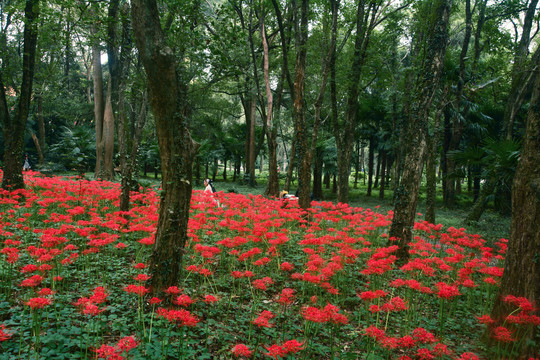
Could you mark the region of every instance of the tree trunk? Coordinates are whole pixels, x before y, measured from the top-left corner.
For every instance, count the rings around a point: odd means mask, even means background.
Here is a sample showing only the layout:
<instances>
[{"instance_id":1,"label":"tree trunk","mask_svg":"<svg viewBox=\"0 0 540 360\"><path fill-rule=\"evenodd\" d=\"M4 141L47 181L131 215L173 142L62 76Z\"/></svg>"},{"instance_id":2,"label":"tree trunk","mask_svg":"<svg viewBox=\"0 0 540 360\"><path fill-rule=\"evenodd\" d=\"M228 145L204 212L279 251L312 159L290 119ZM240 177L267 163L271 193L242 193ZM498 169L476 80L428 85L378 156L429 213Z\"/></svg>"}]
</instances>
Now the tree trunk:
<instances>
[{"instance_id":1,"label":"tree trunk","mask_svg":"<svg viewBox=\"0 0 540 360\"><path fill-rule=\"evenodd\" d=\"M439 146L439 139L441 130L440 127L441 117L443 114L445 107L441 102L443 102L447 93L446 88L443 92L442 100L439 104L440 109L436 112L435 121L433 128L433 135L427 137L426 175L426 209L425 220L431 223L435 223L436 195L437 182L436 165Z\"/></svg>"},{"instance_id":2,"label":"tree trunk","mask_svg":"<svg viewBox=\"0 0 540 360\"><path fill-rule=\"evenodd\" d=\"M44 158L46 151L46 141L45 122L43 116L43 99L41 95L36 95L37 108L37 112L36 116L38 121L38 129L39 127L38 135L39 133L38 139L38 143L41 150L40 163L41 167L44 163Z\"/></svg>"},{"instance_id":3,"label":"tree trunk","mask_svg":"<svg viewBox=\"0 0 540 360\"><path fill-rule=\"evenodd\" d=\"M385 150L380 150L381 165L380 180L379 195L379 199L384 199L386 171L387 153Z\"/></svg>"},{"instance_id":4,"label":"tree trunk","mask_svg":"<svg viewBox=\"0 0 540 360\"><path fill-rule=\"evenodd\" d=\"M149 272L152 277L150 283L154 295L169 286L178 285L185 245L188 238L187 233L190 203L192 192L192 163L198 147L191 138L188 125L190 110L187 94L187 83L182 82L181 67L177 68L176 59L183 59L183 56L176 56L167 44L167 40L161 28L156 0L132 0L132 20L135 40L148 80L150 102L154 116L159 146L162 172L162 190L160 202L158 222L153 250L149 263Z\"/></svg>"},{"instance_id":5,"label":"tree trunk","mask_svg":"<svg viewBox=\"0 0 540 360\"><path fill-rule=\"evenodd\" d=\"M368 156L368 183L367 196L371 196L373 183L374 163L375 142L372 136L369 141Z\"/></svg>"},{"instance_id":6,"label":"tree trunk","mask_svg":"<svg viewBox=\"0 0 540 360\"><path fill-rule=\"evenodd\" d=\"M269 72L269 53L263 16L261 16L261 36L263 45L264 63L264 77L267 103L266 134L267 138L269 162L269 177L266 190L265 191L265 195L278 197L280 192L279 187L277 156L277 143L276 139L277 127L272 123L273 103L273 98L270 85Z\"/></svg>"},{"instance_id":7,"label":"tree trunk","mask_svg":"<svg viewBox=\"0 0 540 360\"><path fill-rule=\"evenodd\" d=\"M110 181L114 179L114 164L113 160L114 154L114 135L115 129L111 95L111 78L109 81L108 90L104 112L103 121L103 131L102 135L103 151L103 166L101 170L101 179Z\"/></svg>"},{"instance_id":8,"label":"tree trunk","mask_svg":"<svg viewBox=\"0 0 540 360\"><path fill-rule=\"evenodd\" d=\"M251 187L254 187L256 183L255 178L255 165L256 161L255 142L255 132L256 110L256 99L253 95L250 100L250 120L248 126L249 135L248 156L248 162L247 166L249 173L249 178L248 182Z\"/></svg>"},{"instance_id":9,"label":"tree trunk","mask_svg":"<svg viewBox=\"0 0 540 360\"><path fill-rule=\"evenodd\" d=\"M426 131L432 103L438 87L442 71L448 36L448 25L453 0L437 0L433 7L435 12L427 19L434 19L428 25L428 32L426 38L426 53L414 89L408 123L406 152L403 169L403 175L395 196L394 215L389 234L390 238L399 238L399 249L396 255L401 262L406 262L409 256L408 245L412 240L412 234L421 180L422 165L426 148Z\"/></svg>"},{"instance_id":10,"label":"tree trunk","mask_svg":"<svg viewBox=\"0 0 540 360\"><path fill-rule=\"evenodd\" d=\"M540 151L540 89L540 62L536 63L534 88L526 123L526 129L520 158L514 179L512 190L512 218L510 238L508 244L502 281L491 314L497 325L504 324L507 316L515 311L515 305L511 305L503 300L508 295L527 298L536 308L527 315L540 315L539 307L540 297L540 264L538 260L540 245L540 187ZM520 357L524 359L538 355L537 343L538 339L538 326L532 326L530 331L524 333L515 332L519 336L524 336L515 342L522 345Z\"/></svg>"},{"instance_id":11,"label":"tree trunk","mask_svg":"<svg viewBox=\"0 0 540 360\"><path fill-rule=\"evenodd\" d=\"M30 106L35 65L35 60L38 32L39 0L26 0L24 19L25 18L22 70L22 83L20 89L20 94L13 119L10 116L6 98L5 88L0 73L0 123L2 127L4 138L4 160L2 188L8 190L24 189L23 168L22 164L23 154L23 147L24 135Z\"/></svg>"},{"instance_id":12,"label":"tree trunk","mask_svg":"<svg viewBox=\"0 0 540 360\"><path fill-rule=\"evenodd\" d=\"M296 40L297 52L295 66L295 72L294 89L295 97L293 106L293 110L295 122L295 129L296 145L299 159L298 174L298 183L299 205L302 209L307 210L310 206L311 158L310 160L307 133L304 92L305 88L305 73L307 53L308 21L309 0L302 0L300 6L299 27Z\"/></svg>"},{"instance_id":13,"label":"tree trunk","mask_svg":"<svg viewBox=\"0 0 540 360\"><path fill-rule=\"evenodd\" d=\"M313 184L313 199L319 201L323 199L322 183L323 169L323 153L320 147L317 147L315 151L314 165Z\"/></svg>"},{"instance_id":14,"label":"tree trunk","mask_svg":"<svg viewBox=\"0 0 540 360\"><path fill-rule=\"evenodd\" d=\"M375 179L373 187L376 188L379 186L379 181L381 166L382 154L380 150L379 150L378 154L377 165L375 168L375 174L374 179Z\"/></svg>"},{"instance_id":15,"label":"tree trunk","mask_svg":"<svg viewBox=\"0 0 540 360\"><path fill-rule=\"evenodd\" d=\"M488 198L496 191L497 180L495 179L488 178L485 182L483 187L481 189L478 198L471 209L465 220L467 222L477 222L480 218L483 213L484 212L488 202Z\"/></svg>"},{"instance_id":16,"label":"tree trunk","mask_svg":"<svg viewBox=\"0 0 540 360\"><path fill-rule=\"evenodd\" d=\"M103 164L104 160L103 156L104 152L103 133L104 111L105 107L103 93L103 81L101 59L101 52L98 44L94 43L92 46L92 58L94 97L94 116L96 139L96 161L94 177L97 179L100 178L103 170ZM91 32L93 36L97 36L97 29L95 23L91 28Z\"/></svg>"},{"instance_id":17,"label":"tree trunk","mask_svg":"<svg viewBox=\"0 0 540 360\"><path fill-rule=\"evenodd\" d=\"M515 52L512 68L512 79L510 92L506 104L504 116L504 124L507 139L512 139L513 133L514 121L525 100L526 90L532 82L533 77L531 73L532 69L528 69L528 60L529 48L531 40L530 36L536 12L536 6L540 0L530 0L521 31L521 38ZM540 50L538 48L534 57L537 57Z\"/></svg>"}]
</instances>

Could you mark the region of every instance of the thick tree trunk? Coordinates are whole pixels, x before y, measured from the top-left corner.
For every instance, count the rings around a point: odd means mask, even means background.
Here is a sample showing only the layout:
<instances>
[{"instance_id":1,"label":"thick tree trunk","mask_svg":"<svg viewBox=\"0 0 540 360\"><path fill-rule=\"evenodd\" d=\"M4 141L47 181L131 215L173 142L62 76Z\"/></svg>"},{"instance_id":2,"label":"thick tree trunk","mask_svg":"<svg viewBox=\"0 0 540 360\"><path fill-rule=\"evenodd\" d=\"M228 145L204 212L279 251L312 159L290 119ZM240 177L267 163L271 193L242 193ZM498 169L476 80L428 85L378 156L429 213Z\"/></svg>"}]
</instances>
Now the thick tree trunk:
<instances>
[{"instance_id":1,"label":"thick tree trunk","mask_svg":"<svg viewBox=\"0 0 540 360\"><path fill-rule=\"evenodd\" d=\"M421 180L422 167L426 145L426 132L433 99L437 91L442 71L448 36L448 24L453 0L437 0L433 7L435 12L431 17L433 21L428 28L425 57L414 88L414 96L411 106L407 131L407 140L406 153L403 168L403 175L395 196L394 215L389 235L390 237L399 239L399 249L396 255L401 262L406 262L409 256L408 245L412 240L412 234Z\"/></svg>"},{"instance_id":2,"label":"thick tree trunk","mask_svg":"<svg viewBox=\"0 0 540 360\"><path fill-rule=\"evenodd\" d=\"M10 116L6 98L5 88L0 73L0 123L2 127L4 138L4 161L2 185L3 189L15 190L24 188L23 169L23 147L24 135L30 106L34 73L38 31L38 26L37 19L39 15L39 0L27 0L25 8L25 24L23 37L24 41L23 50L22 75L22 83L20 89L20 94L13 119Z\"/></svg>"},{"instance_id":3,"label":"thick tree trunk","mask_svg":"<svg viewBox=\"0 0 540 360\"><path fill-rule=\"evenodd\" d=\"M512 190L512 218L510 238L507 250L503 275L500 288L491 314L497 325L503 324L507 316L516 311L516 306L504 301L507 295L526 298L535 306L535 310L528 314L540 316L540 311L538 305L540 301L540 264L538 260L540 253L540 195L540 137L540 62L536 63L534 88L526 123L526 130L520 158L514 179ZM530 331L514 333L519 337L516 343L523 345L520 358L526 358L538 356L538 332L538 326L530 326Z\"/></svg>"},{"instance_id":4,"label":"thick tree trunk","mask_svg":"<svg viewBox=\"0 0 540 360\"><path fill-rule=\"evenodd\" d=\"M189 103L187 99L187 84L182 82L175 59L183 59L182 56L176 56L168 45L160 24L158 8L155 0L132 0L132 20L136 44L147 75L149 90L149 98L154 116L159 145L162 174L162 190L159 211L159 216L153 251L150 259L149 270L152 277L150 284L154 294L170 286L178 284L185 244L188 238L187 231L190 203L192 192L192 162L198 147L193 141L188 130L188 121L190 113Z\"/></svg>"}]
</instances>

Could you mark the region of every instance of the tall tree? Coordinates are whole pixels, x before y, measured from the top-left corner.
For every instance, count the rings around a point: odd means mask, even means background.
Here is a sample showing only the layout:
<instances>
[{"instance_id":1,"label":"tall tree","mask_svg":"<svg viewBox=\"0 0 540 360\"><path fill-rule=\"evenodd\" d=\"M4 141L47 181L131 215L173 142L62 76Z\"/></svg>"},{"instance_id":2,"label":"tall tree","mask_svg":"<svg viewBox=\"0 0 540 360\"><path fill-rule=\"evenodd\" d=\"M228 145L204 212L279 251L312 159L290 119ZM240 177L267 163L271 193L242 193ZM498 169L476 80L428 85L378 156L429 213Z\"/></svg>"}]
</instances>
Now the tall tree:
<instances>
[{"instance_id":1,"label":"tall tree","mask_svg":"<svg viewBox=\"0 0 540 360\"><path fill-rule=\"evenodd\" d=\"M0 76L0 124L1 122L4 138L4 171L2 184L2 188L12 190L24 188L24 181L22 171L23 147L24 135L31 101L35 64L36 52L38 33L38 24L37 20L39 16L40 8L39 0L27 0L25 5L24 16L23 53L22 72L22 83L20 87L20 92L14 115L11 115L7 100L5 88L1 73Z\"/></svg>"},{"instance_id":2,"label":"tall tree","mask_svg":"<svg viewBox=\"0 0 540 360\"><path fill-rule=\"evenodd\" d=\"M507 139L513 139L514 121L526 98L527 90L533 83L532 69L536 63L535 59L530 65L529 52L529 47L532 39L531 34L534 18L538 16L536 8L538 4L539 0L530 0L527 9L521 30L521 38L515 49L514 59L512 69L512 80L511 87L505 110L504 119ZM540 49L537 47L535 58L540 57Z\"/></svg>"},{"instance_id":3,"label":"tall tree","mask_svg":"<svg viewBox=\"0 0 540 360\"><path fill-rule=\"evenodd\" d=\"M294 91L295 96L294 101L294 109L296 149L299 159L299 174L298 181L299 203L300 207L305 210L309 208L311 204L310 198L311 164L309 154L306 120L305 97L304 91L305 89L305 77L307 50L308 30L308 20L309 0L301 0L300 5L300 13L296 17L297 21L296 42L296 57L295 68ZM295 13L299 10L295 8Z\"/></svg>"},{"instance_id":4,"label":"tall tree","mask_svg":"<svg viewBox=\"0 0 540 360\"><path fill-rule=\"evenodd\" d=\"M277 131L277 127L273 125L272 119L273 111L273 97L270 85L269 56L269 48L267 40L264 18L264 10L260 22L260 29L263 47L263 53L264 57L263 64L264 80L265 84L267 109L266 110L266 133L268 149L269 165L269 178L265 194L271 196L278 196L279 192L279 183L277 167L277 143L276 139Z\"/></svg>"},{"instance_id":5,"label":"tall tree","mask_svg":"<svg viewBox=\"0 0 540 360\"><path fill-rule=\"evenodd\" d=\"M191 109L187 97L187 93L189 81L181 64L177 64L177 59L184 59L182 53L177 57L169 45L161 26L156 0L132 0L132 19L135 41L140 56L147 75L149 91L149 100L154 116L159 145L162 175L162 191L160 200L159 215L154 247L150 260L149 268L152 276L151 284L154 294L166 287L177 284L182 264L182 259L187 238L187 229L192 188L192 162L198 147L192 139L188 128Z\"/></svg>"},{"instance_id":6,"label":"tall tree","mask_svg":"<svg viewBox=\"0 0 540 360\"><path fill-rule=\"evenodd\" d=\"M505 301L505 296L510 295L526 298L535 305L535 315L539 317L540 287L540 264L538 260L540 252L540 198L540 61L536 60L534 69L535 79L532 97L527 117L525 134L519 162L514 179L512 190L512 217L510 239L508 243L503 276L492 312L492 317L498 326L504 323L508 315L516 310L512 305ZM533 357L538 354L538 349L534 347L534 342L526 342L527 339L537 339L538 333L538 325L516 343L524 345L520 358Z\"/></svg>"},{"instance_id":7,"label":"tall tree","mask_svg":"<svg viewBox=\"0 0 540 360\"><path fill-rule=\"evenodd\" d=\"M422 20L427 22L425 25L424 44L420 44L424 50L420 59L420 64L413 90L413 96L408 117L406 153L403 166L403 175L395 196L394 215L389 235L393 238L399 239L399 249L397 255L402 261L408 260L408 243L412 241L412 234L422 172L422 167L426 146L426 133L433 100L437 91L441 76L448 37L448 25L453 0L438 0L433 2L428 1L422 4L424 13L420 12L417 16L423 16Z\"/></svg>"}]
</instances>

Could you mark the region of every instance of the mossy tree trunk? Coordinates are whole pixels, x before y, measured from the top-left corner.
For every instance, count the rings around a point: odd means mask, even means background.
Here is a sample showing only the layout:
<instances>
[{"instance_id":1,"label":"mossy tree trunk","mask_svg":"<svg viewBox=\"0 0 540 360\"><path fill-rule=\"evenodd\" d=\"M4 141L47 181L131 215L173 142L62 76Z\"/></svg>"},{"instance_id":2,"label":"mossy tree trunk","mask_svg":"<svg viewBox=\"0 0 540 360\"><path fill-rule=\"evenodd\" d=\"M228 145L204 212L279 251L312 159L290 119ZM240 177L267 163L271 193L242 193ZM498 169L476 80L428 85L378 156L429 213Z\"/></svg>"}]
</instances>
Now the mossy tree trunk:
<instances>
[{"instance_id":1,"label":"mossy tree trunk","mask_svg":"<svg viewBox=\"0 0 540 360\"><path fill-rule=\"evenodd\" d=\"M162 190L159 211L159 216L153 251L150 259L149 270L152 277L150 284L154 294L170 286L178 284L187 235L190 202L192 193L192 163L198 147L191 137L188 127L190 109L187 97L187 82L182 76L181 66L175 61L184 57L175 55L169 45L161 27L156 0L132 0L132 18L135 41L147 75L149 91L149 100L154 116L159 146L162 175Z\"/></svg>"}]
</instances>

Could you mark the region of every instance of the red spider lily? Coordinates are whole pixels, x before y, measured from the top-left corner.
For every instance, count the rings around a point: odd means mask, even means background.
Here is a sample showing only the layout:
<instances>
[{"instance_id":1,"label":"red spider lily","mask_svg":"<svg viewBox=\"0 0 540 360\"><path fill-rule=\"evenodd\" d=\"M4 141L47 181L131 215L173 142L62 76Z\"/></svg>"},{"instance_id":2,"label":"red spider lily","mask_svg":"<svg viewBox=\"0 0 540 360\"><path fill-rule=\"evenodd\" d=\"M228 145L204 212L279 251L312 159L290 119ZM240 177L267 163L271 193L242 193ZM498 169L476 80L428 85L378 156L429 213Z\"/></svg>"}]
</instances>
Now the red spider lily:
<instances>
[{"instance_id":1,"label":"red spider lily","mask_svg":"<svg viewBox=\"0 0 540 360\"><path fill-rule=\"evenodd\" d=\"M273 326L274 325L267 322L275 316L269 311L266 310L262 311L260 315L251 322L259 327L265 327L269 328Z\"/></svg>"},{"instance_id":2,"label":"red spider lily","mask_svg":"<svg viewBox=\"0 0 540 360\"><path fill-rule=\"evenodd\" d=\"M339 313L339 308L331 304L327 304L323 309L321 309L314 307L307 307L302 310L302 315L306 321L307 320L320 323L331 322L335 324L347 324L348 320L346 316Z\"/></svg>"},{"instance_id":3,"label":"red spider lily","mask_svg":"<svg viewBox=\"0 0 540 360\"><path fill-rule=\"evenodd\" d=\"M180 322L179 326L195 326L199 321L199 319L188 311L184 309L176 310L172 309L168 310L163 308L159 308L156 313L158 317L163 317L170 322Z\"/></svg>"},{"instance_id":4,"label":"red spider lily","mask_svg":"<svg viewBox=\"0 0 540 360\"><path fill-rule=\"evenodd\" d=\"M417 328L413 330L413 337L415 340L424 344L429 343L434 343L436 340L434 335L423 328Z\"/></svg>"},{"instance_id":5,"label":"red spider lily","mask_svg":"<svg viewBox=\"0 0 540 360\"><path fill-rule=\"evenodd\" d=\"M231 351L236 357L244 357L248 358L252 356L253 352L253 351L248 349L250 348L244 344L238 344L234 346Z\"/></svg>"},{"instance_id":6,"label":"red spider lily","mask_svg":"<svg viewBox=\"0 0 540 360\"><path fill-rule=\"evenodd\" d=\"M428 349L424 348L420 348L418 349L417 350L417 356L419 360L429 360L434 359L437 357Z\"/></svg>"},{"instance_id":7,"label":"red spider lily","mask_svg":"<svg viewBox=\"0 0 540 360\"><path fill-rule=\"evenodd\" d=\"M150 290L141 285L135 285L131 284L125 287L124 286L124 291L142 296L148 292Z\"/></svg>"},{"instance_id":8,"label":"red spider lily","mask_svg":"<svg viewBox=\"0 0 540 360\"><path fill-rule=\"evenodd\" d=\"M104 344L98 349L94 349L97 354L97 358L100 359L102 358L108 360L122 360L125 358L119 354L118 355L117 349L113 346L112 346Z\"/></svg>"},{"instance_id":9,"label":"red spider lily","mask_svg":"<svg viewBox=\"0 0 540 360\"><path fill-rule=\"evenodd\" d=\"M265 277L261 279L257 279L252 282L252 284L256 289L263 290L267 290L267 286L270 285L271 285L275 282L269 277Z\"/></svg>"},{"instance_id":10,"label":"red spider lily","mask_svg":"<svg viewBox=\"0 0 540 360\"><path fill-rule=\"evenodd\" d=\"M147 268L147 265L143 263L137 263L137 264L133 266L136 269L143 269Z\"/></svg>"},{"instance_id":11,"label":"red spider lily","mask_svg":"<svg viewBox=\"0 0 540 360\"><path fill-rule=\"evenodd\" d=\"M205 295L204 300L202 300L206 303L213 303L218 301L218 300L215 296L211 295Z\"/></svg>"},{"instance_id":12,"label":"red spider lily","mask_svg":"<svg viewBox=\"0 0 540 360\"><path fill-rule=\"evenodd\" d=\"M379 290L371 291L366 291L356 295L361 299L365 301L370 301L379 298L384 297L389 293L385 291L380 289Z\"/></svg>"},{"instance_id":13,"label":"red spider lily","mask_svg":"<svg viewBox=\"0 0 540 360\"><path fill-rule=\"evenodd\" d=\"M163 300L156 297L152 297L149 301L150 304L153 305L161 303Z\"/></svg>"},{"instance_id":14,"label":"red spider lily","mask_svg":"<svg viewBox=\"0 0 540 360\"><path fill-rule=\"evenodd\" d=\"M180 306L185 307L189 306L189 305L193 304L194 300L191 299L188 295L184 294L183 294L179 296L174 300L174 303Z\"/></svg>"},{"instance_id":15,"label":"red spider lily","mask_svg":"<svg viewBox=\"0 0 540 360\"><path fill-rule=\"evenodd\" d=\"M477 317L478 321L483 324L490 325L494 323L495 321L489 316L491 315L486 314L479 317Z\"/></svg>"},{"instance_id":16,"label":"red spider lily","mask_svg":"<svg viewBox=\"0 0 540 360\"><path fill-rule=\"evenodd\" d=\"M288 288L286 288L282 290L282 292L277 301L279 303L282 305L291 305L294 297L294 289Z\"/></svg>"},{"instance_id":17,"label":"red spider lily","mask_svg":"<svg viewBox=\"0 0 540 360\"><path fill-rule=\"evenodd\" d=\"M43 288L37 293L41 296L47 296L52 295L56 292L54 291L53 291L49 288Z\"/></svg>"},{"instance_id":18,"label":"red spider lily","mask_svg":"<svg viewBox=\"0 0 540 360\"><path fill-rule=\"evenodd\" d=\"M378 340L382 339L386 337L385 331L376 327L372 325L365 329L364 330L364 331L366 335L375 339Z\"/></svg>"},{"instance_id":19,"label":"red spider lily","mask_svg":"<svg viewBox=\"0 0 540 360\"><path fill-rule=\"evenodd\" d=\"M304 343L299 342L295 339L284 342L282 345L276 344L269 346L264 346L269 352L263 354L267 356L276 359L283 357L285 357L289 354L296 353L299 351L304 349Z\"/></svg>"},{"instance_id":20,"label":"red spider lily","mask_svg":"<svg viewBox=\"0 0 540 360\"><path fill-rule=\"evenodd\" d=\"M439 291L437 295L438 297L446 299L450 299L459 295L461 295L458 290L457 286L449 285L443 282L438 282L436 285Z\"/></svg>"},{"instance_id":21,"label":"red spider lily","mask_svg":"<svg viewBox=\"0 0 540 360\"><path fill-rule=\"evenodd\" d=\"M512 304L518 307L523 311L528 312L533 312L536 310L535 308L527 298L523 297L517 297L512 295L508 295L503 299L507 304Z\"/></svg>"},{"instance_id":22,"label":"red spider lily","mask_svg":"<svg viewBox=\"0 0 540 360\"><path fill-rule=\"evenodd\" d=\"M172 286L165 290L165 294L166 293L170 295L177 295L181 293L183 291L176 286Z\"/></svg>"},{"instance_id":23,"label":"red spider lily","mask_svg":"<svg viewBox=\"0 0 540 360\"><path fill-rule=\"evenodd\" d=\"M13 335L13 333L9 333L5 331L6 329L5 325L1 324L0 327L0 342L6 341L10 339Z\"/></svg>"},{"instance_id":24,"label":"red spider lily","mask_svg":"<svg viewBox=\"0 0 540 360\"><path fill-rule=\"evenodd\" d=\"M30 273L34 272L38 270L38 267L36 265L32 264L29 264L25 266L19 270L23 273Z\"/></svg>"},{"instance_id":25,"label":"red spider lily","mask_svg":"<svg viewBox=\"0 0 540 360\"><path fill-rule=\"evenodd\" d=\"M512 333L511 330L505 327L501 326L494 328L492 337L498 341L507 343L511 342L515 342L513 341L517 340L511 337Z\"/></svg>"},{"instance_id":26,"label":"red spider lily","mask_svg":"<svg viewBox=\"0 0 540 360\"><path fill-rule=\"evenodd\" d=\"M133 349L137 347L139 344L135 338L136 337L130 336L126 336L118 341L117 346L122 352L128 352Z\"/></svg>"},{"instance_id":27,"label":"red spider lily","mask_svg":"<svg viewBox=\"0 0 540 360\"><path fill-rule=\"evenodd\" d=\"M22 281L20 285L22 287L35 287L41 284L43 277L39 275L33 275L33 276Z\"/></svg>"},{"instance_id":28,"label":"red spider lily","mask_svg":"<svg viewBox=\"0 0 540 360\"><path fill-rule=\"evenodd\" d=\"M30 298L29 301L25 302L25 306L26 305L33 309L40 309L45 307L51 305L52 301L50 299L39 297L35 297L37 298Z\"/></svg>"},{"instance_id":29,"label":"red spider lily","mask_svg":"<svg viewBox=\"0 0 540 360\"><path fill-rule=\"evenodd\" d=\"M457 359L460 360L480 360L480 359L476 354L469 352L465 352L461 354L461 356Z\"/></svg>"},{"instance_id":30,"label":"red spider lily","mask_svg":"<svg viewBox=\"0 0 540 360\"><path fill-rule=\"evenodd\" d=\"M133 277L134 280L139 281L146 281L150 279L152 277L146 274L138 274L137 276Z\"/></svg>"}]
</instances>

